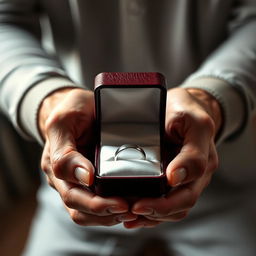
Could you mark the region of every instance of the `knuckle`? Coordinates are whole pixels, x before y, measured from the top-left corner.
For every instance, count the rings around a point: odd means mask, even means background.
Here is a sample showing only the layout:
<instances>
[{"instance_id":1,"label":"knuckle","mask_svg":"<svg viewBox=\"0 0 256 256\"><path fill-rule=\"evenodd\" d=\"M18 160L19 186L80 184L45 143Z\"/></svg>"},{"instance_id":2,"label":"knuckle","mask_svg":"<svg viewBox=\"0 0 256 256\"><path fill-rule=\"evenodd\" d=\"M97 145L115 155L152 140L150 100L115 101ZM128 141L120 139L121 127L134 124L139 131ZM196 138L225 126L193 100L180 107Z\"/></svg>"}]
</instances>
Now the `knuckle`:
<instances>
[{"instance_id":1,"label":"knuckle","mask_svg":"<svg viewBox=\"0 0 256 256\"><path fill-rule=\"evenodd\" d=\"M75 113L73 112L76 112L75 109L71 108L66 108L64 104L62 106L60 105L55 108L48 117L45 122L45 130L49 132L56 129L56 128L58 129L63 123L68 122L69 122L72 117Z\"/></svg>"},{"instance_id":2,"label":"knuckle","mask_svg":"<svg viewBox=\"0 0 256 256\"><path fill-rule=\"evenodd\" d=\"M54 112L53 111L46 120L44 126L46 133L48 133L56 128L57 124L59 123L60 117L61 116L59 116Z\"/></svg>"},{"instance_id":3,"label":"knuckle","mask_svg":"<svg viewBox=\"0 0 256 256\"><path fill-rule=\"evenodd\" d=\"M190 114L184 109L178 109L180 110L176 110L173 114L173 120L176 122L183 122L185 119L190 117Z\"/></svg>"},{"instance_id":4,"label":"knuckle","mask_svg":"<svg viewBox=\"0 0 256 256\"><path fill-rule=\"evenodd\" d=\"M95 202L94 200L90 200L92 201L89 204L89 208L92 214L93 214L101 216L105 215L105 206L104 208L102 204L99 203L101 202Z\"/></svg>"},{"instance_id":5,"label":"knuckle","mask_svg":"<svg viewBox=\"0 0 256 256\"><path fill-rule=\"evenodd\" d=\"M172 112L167 125L167 130L170 131L175 127L174 124L181 123L183 122L186 117L187 115L188 117L188 113L184 110L179 109L179 110L174 111Z\"/></svg>"},{"instance_id":6,"label":"knuckle","mask_svg":"<svg viewBox=\"0 0 256 256\"><path fill-rule=\"evenodd\" d=\"M47 118L44 125L46 126L44 126L46 133L51 130L54 125L54 122L53 122L51 117L48 117L48 120Z\"/></svg>"},{"instance_id":7,"label":"knuckle","mask_svg":"<svg viewBox=\"0 0 256 256\"><path fill-rule=\"evenodd\" d=\"M70 216L73 222L79 225L85 225L86 221L86 216L87 215L83 214L77 210L74 210L70 212Z\"/></svg>"},{"instance_id":8,"label":"knuckle","mask_svg":"<svg viewBox=\"0 0 256 256\"><path fill-rule=\"evenodd\" d=\"M213 119L208 115L202 115L199 120L200 127L204 128L202 129L207 129L210 133L211 134L213 135L215 130L215 125Z\"/></svg>"},{"instance_id":9,"label":"knuckle","mask_svg":"<svg viewBox=\"0 0 256 256\"><path fill-rule=\"evenodd\" d=\"M75 203L74 189L76 188L72 188L70 189L69 189L64 192L63 191L62 199L65 205L70 208L74 208L76 204Z\"/></svg>"},{"instance_id":10,"label":"knuckle","mask_svg":"<svg viewBox=\"0 0 256 256\"><path fill-rule=\"evenodd\" d=\"M59 107L55 108L49 116L45 122L45 129L47 133L51 133L50 132L63 127L63 124L66 124L70 122L70 120L77 116L81 116L82 113L83 115L83 111L80 109L72 107L68 108L64 107L63 109L59 104Z\"/></svg>"},{"instance_id":11,"label":"knuckle","mask_svg":"<svg viewBox=\"0 0 256 256\"><path fill-rule=\"evenodd\" d=\"M50 162L47 154L44 152L41 158L40 166L42 171L47 174L49 174L51 170Z\"/></svg>"},{"instance_id":12,"label":"knuckle","mask_svg":"<svg viewBox=\"0 0 256 256\"><path fill-rule=\"evenodd\" d=\"M41 163L41 168L43 172L47 174L48 172L49 174L49 168L50 170L49 165L49 164L43 161Z\"/></svg>"},{"instance_id":13,"label":"knuckle","mask_svg":"<svg viewBox=\"0 0 256 256\"><path fill-rule=\"evenodd\" d=\"M71 158L73 154L73 152L71 148L66 148L64 153L58 151L53 154L51 163L52 167L52 169L54 173L57 178L63 178L63 170L65 170L67 168L68 164L68 162Z\"/></svg>"}]
</instances>

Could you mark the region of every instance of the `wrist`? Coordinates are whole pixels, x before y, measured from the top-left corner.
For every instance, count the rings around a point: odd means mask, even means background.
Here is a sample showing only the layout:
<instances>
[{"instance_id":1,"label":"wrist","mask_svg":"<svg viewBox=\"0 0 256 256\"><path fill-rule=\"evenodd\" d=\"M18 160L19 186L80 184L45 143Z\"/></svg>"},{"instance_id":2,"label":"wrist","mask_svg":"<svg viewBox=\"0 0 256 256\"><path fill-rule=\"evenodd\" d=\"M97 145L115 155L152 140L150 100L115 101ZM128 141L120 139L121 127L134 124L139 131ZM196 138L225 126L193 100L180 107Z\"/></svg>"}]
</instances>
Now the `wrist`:
<instances>
[{"instance_id":1,"label":"wrist","mask_svg":"<svg viewBox=\"0 0 256 256\"><path fill-rule=\"evenodd\" d=\"M190 88L186 88L187 92L199 102L199 103L206 111L211 117L214 122L215 126L215 135L217 135L221 128L223 119L221 106L217 99L210 94L206 91L202 89Z\"/></svg>"}]
</instances>

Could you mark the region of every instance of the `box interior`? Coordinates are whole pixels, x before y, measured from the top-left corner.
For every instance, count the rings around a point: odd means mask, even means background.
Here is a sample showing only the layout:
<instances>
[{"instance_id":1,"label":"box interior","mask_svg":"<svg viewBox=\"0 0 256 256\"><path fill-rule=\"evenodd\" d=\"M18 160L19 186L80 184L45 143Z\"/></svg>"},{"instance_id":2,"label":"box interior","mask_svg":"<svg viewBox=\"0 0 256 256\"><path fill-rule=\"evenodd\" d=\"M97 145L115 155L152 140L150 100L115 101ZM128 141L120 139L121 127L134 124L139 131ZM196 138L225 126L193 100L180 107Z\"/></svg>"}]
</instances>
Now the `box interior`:
<instances>
[{"instance_id":1,"label":"box interior","mask_svg":"<svg viewBox=\"0 0 256 256\"><path fill-rule=\"evenodd\" d=\"M100 108L101 142L100 144L98 170L100 176L124 177L139 176L158 176L162 174L160 143L160 123L161 89L157 87L153 88L109 88L105 87L100 89ZM118 159L114 160L115 152L123 144L130 144L137 145L145 151L147 159L143 160L140 152L132 148L126 149L118 154Z\"/></svg>"}]
</instances>

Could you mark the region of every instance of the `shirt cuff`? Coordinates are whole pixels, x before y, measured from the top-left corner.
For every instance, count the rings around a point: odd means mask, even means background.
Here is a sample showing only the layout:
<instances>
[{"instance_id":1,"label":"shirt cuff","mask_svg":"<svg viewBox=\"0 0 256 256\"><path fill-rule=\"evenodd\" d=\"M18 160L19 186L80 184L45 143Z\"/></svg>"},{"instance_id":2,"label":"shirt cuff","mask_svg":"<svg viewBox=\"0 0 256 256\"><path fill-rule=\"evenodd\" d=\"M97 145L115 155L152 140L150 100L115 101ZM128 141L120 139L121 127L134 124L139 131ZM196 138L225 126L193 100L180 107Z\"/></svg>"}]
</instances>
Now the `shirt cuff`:
<instances>
[{"instance_id":1,"label":"shirt cuff","mask_svg":"<svg viewBox=\"0 0 256 256\"><path fill-rule=\"evenodd\" d=\"M65 88L71 87L78 88L84 88L83 86L75 84L67 78L56 77L54 78L50 78L39 83L34 86L26 93L21 102L20 107L18 111L20 131L24 137L30 138L34 138L42 145L44 144L43 140L40 134L38 127L38 111L43 99L53 92L60 89Z\"/></svg>"},{"instance_id":2,"label":"shirt cuff","mask_svg":"<svg viewBox=\"0 0 256 256\"><path fill-rule=\"evenodd\" d=\"M179 87L186 88L190 88L201 89L207 92L213 96L220 104L223 116L223 120L221 129L216 140L216 145L227 139L238 132L242 127L245 122L246 116L245 112L245 108L242 96L239 93L237 89L232 86L227 82L218 78L212 77L205 77L203 78L199 78L187 81Z\"/></svg>"}]
</instances>

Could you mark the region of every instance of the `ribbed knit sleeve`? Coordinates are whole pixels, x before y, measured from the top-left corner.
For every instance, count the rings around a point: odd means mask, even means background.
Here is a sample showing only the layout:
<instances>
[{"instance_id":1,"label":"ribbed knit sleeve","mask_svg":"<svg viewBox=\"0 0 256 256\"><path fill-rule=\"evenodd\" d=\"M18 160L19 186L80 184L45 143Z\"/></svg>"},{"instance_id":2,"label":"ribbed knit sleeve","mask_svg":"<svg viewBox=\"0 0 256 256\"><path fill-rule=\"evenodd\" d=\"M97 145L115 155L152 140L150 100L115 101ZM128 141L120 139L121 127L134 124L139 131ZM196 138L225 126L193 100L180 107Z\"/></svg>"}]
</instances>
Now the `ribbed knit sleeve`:
<instances>
[{"instance_id":1,"label":"ribbed knit sleeve","mask_svg":"<svg viewBox=\"0 0 256 256\"><path fill-rule=\"evenodd\" d=\"M40 39L40 34L39 11L35 0L16 0L10 1L4 0L0 0L0 108L10 119L16 128L23 136L39 138L36 126L35 114L40 103L44 97L56 89L66 86L77 86L67 77L66 73L55 59L46 54L41 46ZM24 108L30 112L25 114L30 119L26 125L22 124L20 117L20 107L28 92L39 83L41 88L32 95L36 96L30 102L30 108Z\"/></svg>"},{"instance_id":2,"label":"ribbed knit sleeve","mask_svg":"<svg viewBox=\"0 0 256 256\"><path fill-rule=\"evenodd\" d=\"M221 137L220 135L219 142L238 134L242 131L254 110L256 105L256 5L255 1L243 1L246 2L234 10L234 18L230 24L230 36L217 50L212 53L196 72L187 79L182 86L186 88L197 88L205 90L216 98L220 102L224 116L224 122Z\"/></svg>"}]
</instances>

